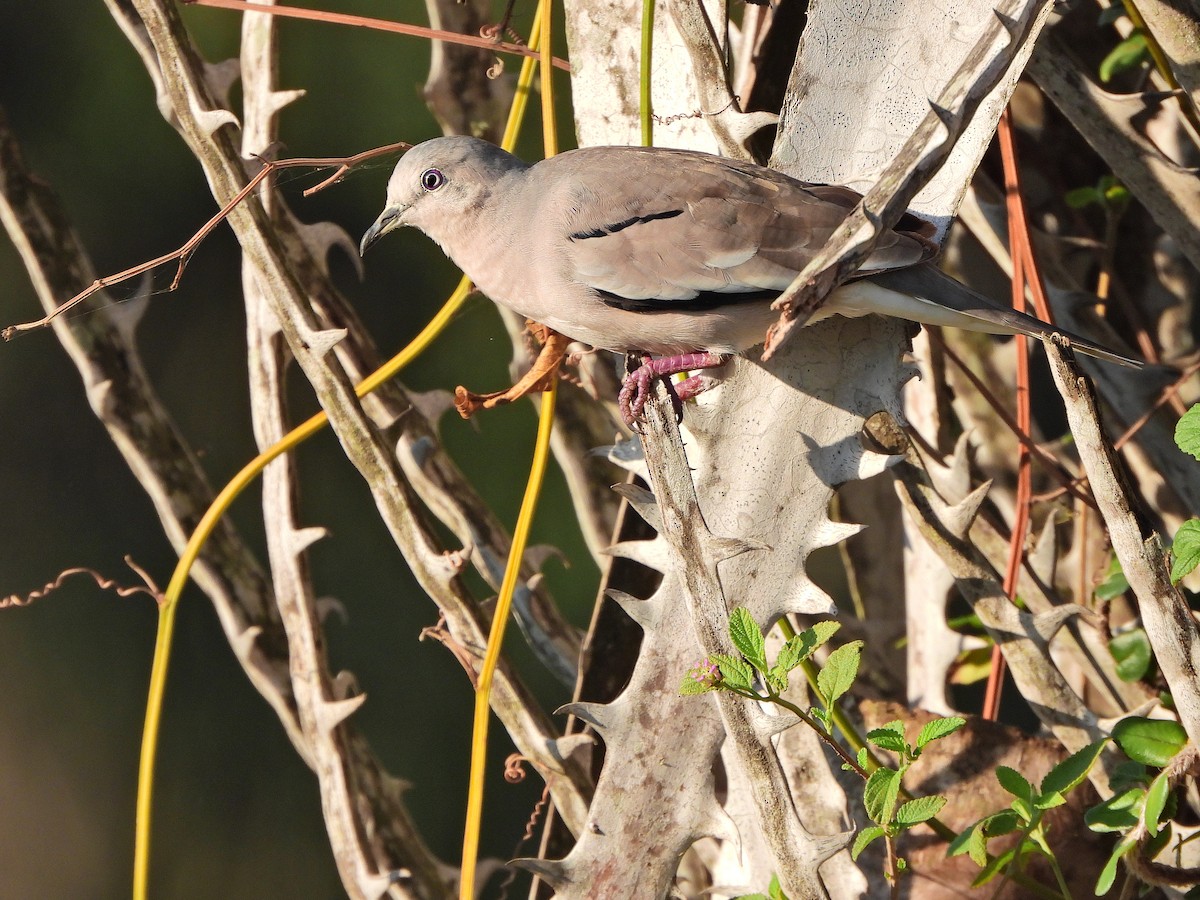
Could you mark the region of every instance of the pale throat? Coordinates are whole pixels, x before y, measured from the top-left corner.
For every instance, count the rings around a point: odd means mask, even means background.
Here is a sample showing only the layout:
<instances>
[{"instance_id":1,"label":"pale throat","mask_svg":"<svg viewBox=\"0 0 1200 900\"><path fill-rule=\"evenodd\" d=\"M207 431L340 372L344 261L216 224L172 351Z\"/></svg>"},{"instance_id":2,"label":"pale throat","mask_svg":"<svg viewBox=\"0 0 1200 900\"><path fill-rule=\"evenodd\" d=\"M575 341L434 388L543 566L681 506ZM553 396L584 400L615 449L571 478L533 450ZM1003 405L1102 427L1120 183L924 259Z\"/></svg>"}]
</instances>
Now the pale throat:
<instances>
[{"instance_id":1,"label":"pale throat","mask_svg":"<svg viewBox=\"0 0 1200 900\"><path fill-rule=\"evenodd\" d=\"M482 292L490 298L520 312L523 301L527 302L536 287L530 282L529 253L507 230L494 227L482 228L475 224L478 220L471 217L463 217L456 222L457 226L439 235L431 235L446 254Z\"/></svg>"}]
</instances>

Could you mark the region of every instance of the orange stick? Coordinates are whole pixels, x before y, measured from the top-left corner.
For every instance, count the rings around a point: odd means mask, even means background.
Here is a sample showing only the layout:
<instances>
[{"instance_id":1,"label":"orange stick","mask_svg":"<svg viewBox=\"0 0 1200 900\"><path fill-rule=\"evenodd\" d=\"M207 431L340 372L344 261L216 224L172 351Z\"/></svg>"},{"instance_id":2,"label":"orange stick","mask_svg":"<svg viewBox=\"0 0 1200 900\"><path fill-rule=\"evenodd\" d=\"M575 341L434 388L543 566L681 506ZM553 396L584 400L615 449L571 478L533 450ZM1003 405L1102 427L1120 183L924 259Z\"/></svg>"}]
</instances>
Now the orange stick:
<instances>
[{"instance_id":1,"label":"orange stick","mask_svg":"<svg viewBox=\"0 0 1200 900\"><path fill-rule=\"evenodd\" d=\"M368 28L375 30L434 39L493 51L510 53L538 59L540 54L524 45L456 33L382 19L288 6L265 6L240 0L182 0L187 5L202 6L268 14L299 19ZM570 63L560 58L551 58L552 65L566 71L570 71Z\"/></svg>"}]
</instances>

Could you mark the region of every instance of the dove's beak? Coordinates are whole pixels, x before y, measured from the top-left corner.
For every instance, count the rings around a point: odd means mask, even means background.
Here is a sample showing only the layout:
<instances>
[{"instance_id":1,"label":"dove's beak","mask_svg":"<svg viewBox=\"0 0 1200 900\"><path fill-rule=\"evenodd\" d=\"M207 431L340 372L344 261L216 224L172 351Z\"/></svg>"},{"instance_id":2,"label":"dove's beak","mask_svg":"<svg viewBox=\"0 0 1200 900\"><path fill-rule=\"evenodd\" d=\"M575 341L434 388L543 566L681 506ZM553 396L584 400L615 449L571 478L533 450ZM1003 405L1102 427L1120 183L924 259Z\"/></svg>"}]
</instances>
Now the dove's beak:
<instances>
[{"instance_id":1,"label":"dove's beak","mask_svg":"<svg viewBox=\"0 0 1200 900\"><path fill-rule=\"evenodd\" d=\"M364 234L360 243L360 256L364 255L367 249L387 233L404 224L402 220L404 209L397 207L389 207L383 211L379 217Z\"/></svg>"}]
</instances>

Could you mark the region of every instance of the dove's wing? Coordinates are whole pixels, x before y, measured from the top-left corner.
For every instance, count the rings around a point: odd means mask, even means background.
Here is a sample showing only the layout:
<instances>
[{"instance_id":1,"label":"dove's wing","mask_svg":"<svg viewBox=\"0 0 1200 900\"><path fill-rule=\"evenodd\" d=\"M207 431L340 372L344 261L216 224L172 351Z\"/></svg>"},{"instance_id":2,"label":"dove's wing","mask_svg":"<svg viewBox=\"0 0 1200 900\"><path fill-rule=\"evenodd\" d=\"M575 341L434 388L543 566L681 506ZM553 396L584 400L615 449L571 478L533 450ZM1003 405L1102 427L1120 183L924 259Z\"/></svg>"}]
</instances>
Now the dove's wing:
<instances>
[{"instance_id":1,"label":"dove's wing","mask_svg":"<svg viewBox=\"0 0 1200 900\"><path fill-rule=\"evenodd\" d=\"M539 164L534 171L557 186L552 206L568 277L597 291L607 304L629 310L699 310L772 297L787 286L829 238L861 196L848 188L805 184L768 169L698 153L630 148L596 148L572 152ZM914 265L936 254L936 246L929 239L931 225L908 216L898 230L886 234L860 271L864 274Z\"/></svg>"}]
</instances>

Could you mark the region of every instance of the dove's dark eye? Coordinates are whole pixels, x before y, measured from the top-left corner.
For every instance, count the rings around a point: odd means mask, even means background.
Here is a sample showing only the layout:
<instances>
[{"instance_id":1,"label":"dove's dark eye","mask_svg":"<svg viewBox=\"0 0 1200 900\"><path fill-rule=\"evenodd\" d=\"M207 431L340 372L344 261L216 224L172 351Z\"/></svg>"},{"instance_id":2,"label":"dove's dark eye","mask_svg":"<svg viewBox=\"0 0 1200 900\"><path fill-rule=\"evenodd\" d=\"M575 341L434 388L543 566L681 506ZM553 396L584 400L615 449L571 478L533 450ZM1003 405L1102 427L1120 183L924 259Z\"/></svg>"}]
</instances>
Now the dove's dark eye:
<instances>
[{"instance_id":1,"label":"dove's dark eye","mask_svg":"<svg viewBox=\"0 0 1200 900\"><path fill-rule=\"evenodd\" d=\"M426 191L431 192L436 190L443 186L446 182L446 178L441 171L435 168L431 168L424 171L420 177L420 181L422 188Z\"/></svg>"}]
</instances>

